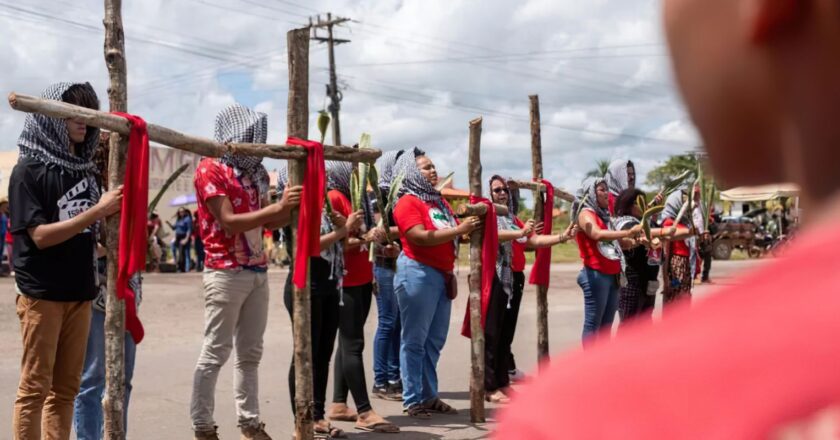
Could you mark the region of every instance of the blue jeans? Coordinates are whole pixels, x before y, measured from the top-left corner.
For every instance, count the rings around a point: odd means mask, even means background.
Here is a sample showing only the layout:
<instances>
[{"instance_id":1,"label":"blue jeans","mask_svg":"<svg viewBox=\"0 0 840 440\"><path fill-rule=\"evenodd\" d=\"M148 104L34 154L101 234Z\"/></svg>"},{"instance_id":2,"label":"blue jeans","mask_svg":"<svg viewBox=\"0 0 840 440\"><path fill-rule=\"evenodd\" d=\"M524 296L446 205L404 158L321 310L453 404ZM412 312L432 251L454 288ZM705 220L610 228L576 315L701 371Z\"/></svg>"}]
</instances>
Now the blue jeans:
<instances>
[{"instance_id":1,"label":"blue jeans","mask_svg":"<svg viewBox=\"0 0 840 440\"><path fill-rule=\"evenodd\" d=\"M401 326L399 308L394 289L394 282L395 272L387 267L377 265L374 269L378 290L376 297L378 316L378 323L373 346L373 353L374 385L383 386L389 381L394 383L400 379L400 336Z\"/></svg>"},{"instance_id":2,"label":"blue jeans","mask_svg":"<svg viewBox=\"0 0 840 440\"><path fill-rule=\"evenodd\" d=\"M602 328L610 329L618 306L619 285L615 275L606 275L596 270L584 267L580 272L577 279L578 284L583 289L585 304L585 316L582 337L585 342Z\"/></svg>"},{"instance_id":3,"label":"blue jeans","mask_svg":"<svg viewBox=\"0 0 840 440\"><path fill-rule=\"evenodd\" d=\"M104 327L105 313L93 308L91 316L91 322L82 374L80 389L74 404L74 426L78 440L98 440L103 438L103 426L102 399L105 387L105 332ZM132 387L131 383L135 362L136 345L127 331L125 337L125 391L124 423L127 430L127 417L129 400Z\"/></svg>"},{"instance_id":4,"label":"blue jeans","mask_svg":"<svg viewBox=\"0 0 840 440\"><path fill-rule=\"evenodd\" d=\"M451 301L447 298L443 273L401 254L397 261L397 271L394 279L395 291L399 307L402 329L401 333L400 362L403 381L403 395L405 407L427 402L438 397L438 382L436 366L447 337L451 310Z\"/></svg>"}]
</instances>

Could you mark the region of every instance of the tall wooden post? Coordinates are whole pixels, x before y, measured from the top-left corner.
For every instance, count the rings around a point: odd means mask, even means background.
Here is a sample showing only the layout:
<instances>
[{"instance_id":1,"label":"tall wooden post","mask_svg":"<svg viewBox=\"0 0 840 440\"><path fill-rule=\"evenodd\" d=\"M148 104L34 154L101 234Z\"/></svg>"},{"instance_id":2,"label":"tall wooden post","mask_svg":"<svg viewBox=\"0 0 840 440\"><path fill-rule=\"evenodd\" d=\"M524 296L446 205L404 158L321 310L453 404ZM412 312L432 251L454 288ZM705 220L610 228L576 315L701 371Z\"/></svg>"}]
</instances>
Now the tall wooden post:
<instances>
[{"instance_id":1,"label":"tall wooden post","mask_svg":"<svg viewBox=\"0 0 840 440\"><path fill-rule=\"evenodd\" d=\"M104 430L105 438L109 440L121 440L125 438L124 415L125 379L124 345L125 331L125 303L116 297L117 268L120 215L114 215L106 219L107 267L107 290L105 326L105 355L106 387L103 399ZM105 33L104 54L109 74L109 83L108 94L110 111L127 112L127 78L123 28L121 14L121 0L105 0L105 12L104 21ZM109 146L108 188L117 188L124 181L125 165L128 137L113 132L110 137Z\"/></svg>"},{"instance_id":2,"label":"tall wooden post","mask_svg":"<svg viewBox=\"0 0 840 440\"><path fill-rule=\"evenodd\" d=\"M481 322L482 256L483 230L479 229L472 232L470 239L469 307L471 339L470 418L473 423L485 423L485 410L484 405L485 389L484 385L485 369L484 348L485 344L484 333ZM482 118L477 118L469 122L469 143L468 162L470 189L471 195L482 196L482 168L480 158L480 142L482 127ZM494 261L487 264L495 264Z\"/></svg>"},{"instance_id":3,"label":"tall wooden post","mask_svg":"<svg viewBox=\"0 0 840 440\"><path fill-rule=\"evenodd\" d=\"M308 260L307 263L307 281L304 289L293 288L293 322L295 385L295 431L297 440L311 440L314 434L313 417L313 384L311 341L311 305ZM308 122L309 114L308 103L309 81L308 77L309 37L309 28L291 30L287 34L289 85L287 112L287 135L304 139L308 138ZM289 185L300 185L304 181L305 159L288 160L288 169ZM292 213L291 227L292 233L292 247L289 251L290 258L294 258L298 236L297 225L299 212L295 209Z\"/></svg>"},{"instance_id":4,"label":"tall wooden post","mask_svg":"<svg viewBox=\"0 0 840 440\"><path fill-rule=\"evenodd\" d=\"M543 170L541 148L541 138L540 117L539 100L538 95L530 95L530 122L531 140L532 174L535 179L543 179ZM548 359L549 351L548 314L547 294L548 286L537 285L537 315L538 359L541 361ZM534 216L537 221L543 220L543 202L544 196L543 192L539 190L535 192L535 203Z\"/></svg>"}]
</instances>

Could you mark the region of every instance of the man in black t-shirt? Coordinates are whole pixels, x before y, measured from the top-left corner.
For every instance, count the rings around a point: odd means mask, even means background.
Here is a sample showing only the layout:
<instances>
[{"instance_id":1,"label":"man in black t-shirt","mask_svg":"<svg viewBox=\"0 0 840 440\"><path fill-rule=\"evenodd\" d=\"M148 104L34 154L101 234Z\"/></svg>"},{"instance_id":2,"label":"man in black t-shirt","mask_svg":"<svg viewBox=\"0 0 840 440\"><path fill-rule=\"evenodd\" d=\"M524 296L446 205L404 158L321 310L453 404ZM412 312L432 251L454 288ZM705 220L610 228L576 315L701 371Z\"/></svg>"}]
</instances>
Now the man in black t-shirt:
<instances>
[{"instance_id":1,"label":"man in black t-shirt","mask_svg":"<svg viewBox=\"0 0 840 440\"><path fill-rule=\"evenodd\" d=\"M13 245L12 260L16 274L17 308L23 340L23 355L20 381L15 403L13 425L15 440L41 439L43 425L45 438L68 439L71 431L74 398L79 388L91 316L90 301L96 297L96 240L99 221L119 211L122 195L122 187L101 195L92 158L99 139L99 130L85 125L82 120L53 118L38 114L29 114L18 142L20 157L10 176L9 191ZM45 89L42 98L62 101L98 110L98 99L90 84L57 83Z\"/></svg>"}]
</instances>

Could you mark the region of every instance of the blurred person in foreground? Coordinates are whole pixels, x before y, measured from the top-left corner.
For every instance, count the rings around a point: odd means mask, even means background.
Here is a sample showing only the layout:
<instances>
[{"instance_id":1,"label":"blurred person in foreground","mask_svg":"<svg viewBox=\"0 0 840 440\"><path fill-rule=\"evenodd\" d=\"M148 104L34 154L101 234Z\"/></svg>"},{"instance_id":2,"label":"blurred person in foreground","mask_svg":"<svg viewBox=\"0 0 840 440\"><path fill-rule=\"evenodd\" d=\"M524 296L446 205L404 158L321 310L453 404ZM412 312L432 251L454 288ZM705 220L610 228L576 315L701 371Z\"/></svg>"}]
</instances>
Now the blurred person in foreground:
<instances>
[{"instance_id":1,"label":"blurred person in foreground","mask_svg":"<svg viewBox=\"0 0 840 440\"><path fill-rule=\"evenodd\" d=\"M840 104L840 4L837 0L665 0L665 23L678 83L708 151L716 175L728 186L754 185L790 181L800 184L802 201L812 215L783 258L770 261L718 293L688 307L678 305L660 324L633 323L613 343L604 338L584 352L579 350L557 358L530 388L523 389L503 415L495 438L512 439L580 438L667 439L835 438L840 430L840 346L835 339L840 330L840 272L831 269L840 267L840 227L835 220L840 214L840 177L835 169L840 150L840 124L835 123Z\"/></svg>"}]
</instances>

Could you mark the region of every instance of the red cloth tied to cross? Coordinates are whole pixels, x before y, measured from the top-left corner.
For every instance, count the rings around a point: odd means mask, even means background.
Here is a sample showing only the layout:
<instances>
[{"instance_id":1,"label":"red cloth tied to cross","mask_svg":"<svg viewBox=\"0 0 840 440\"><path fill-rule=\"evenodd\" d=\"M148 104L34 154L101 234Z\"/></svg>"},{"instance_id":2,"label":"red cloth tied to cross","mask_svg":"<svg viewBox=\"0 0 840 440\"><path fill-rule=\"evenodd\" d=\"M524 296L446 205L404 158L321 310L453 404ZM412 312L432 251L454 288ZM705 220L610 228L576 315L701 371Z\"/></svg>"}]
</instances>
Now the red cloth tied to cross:
<instances>
[{"instance_id":1,"label":"red cloth tied to cross","mask_svg":"<svg viewBox=\"0 0 840 440\"><path fill-rule=\"evenodd\" d=\"M544 286L548 287L550 276L551 252L551 247L541 248L536 250L536 257L529 278L529 284ZM543 204L543 234L551 234L552 230L554 202L554 189L552 184L548 181L544 179L536 179L534 180L545 185L546 191L546 198Z\"/></svg>"},{"instance_id":2,"label":"red cloth tied to cross","mask_svg":"<svg viewBox=\"0 0 840 440\"><path fill-rule=\"evenodd\" d=\"M481 252L482 269L481 274L481 328L485 327L487 311L493 286L494 278L496 274L496 263L499 245L496 213L494 205L489 199L471 195L469 200L471 204L483 204L487 205L487 212L484 218L484 233ZM464 337L471 337L470 316L470 309L468 301L464 320L461 333Z\"/></svg>"},{"instance_id":3,"label":"red cloth tied to cross","mask_svg":"<svg viewBox=\"0 0 840 440\"><path fill-rule=\"evenodd\" d=\"M137 116L119 112L111 112L128 120L131 124L126 162L120 221L116 289L116 295L118 299L125 301L125 325L135 343L140 343L144 336L144 329L137 313L137 294L128 283L130 279L145 269L146 262L147 242L146 215L148 204L149 162L149 140L145 121Z\"/></svg>"},{"instance_id":4,"label":"red cloth tied to cross","mask_svg":"<svg viewBox=\"0 0 840 440\"><path fill-rule=\"evenodd\" d=\"M289 137L285 144L305 147L307 151L306 166L302 188L298 219L298 233L295 254L293 284L299 289L305 288L307 281L307 268L309 257L320 256L320 224L324 202L324 196L326 181L323 147L322 143Z\"/></svg>"}]
</instances>

